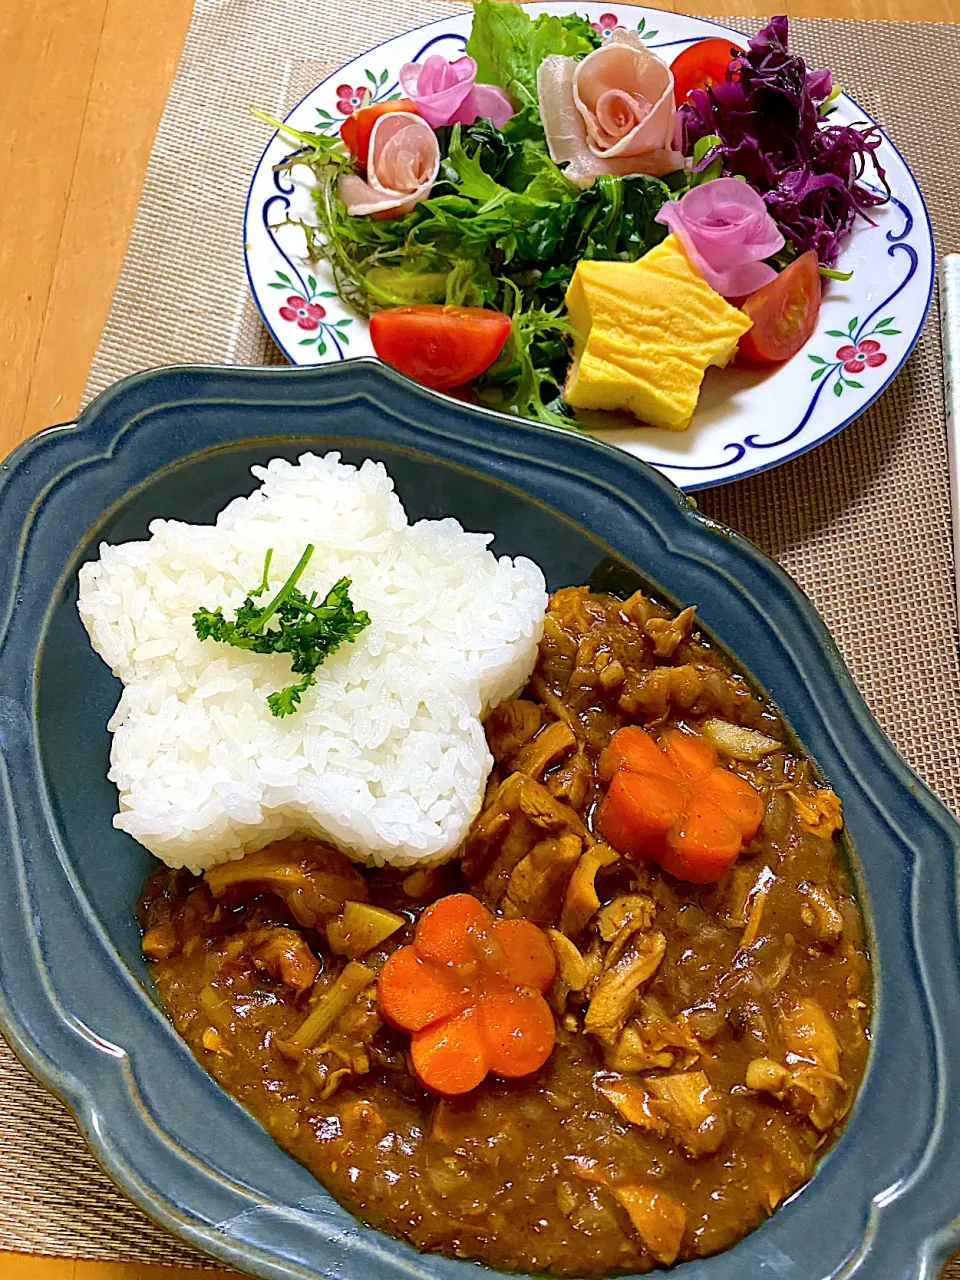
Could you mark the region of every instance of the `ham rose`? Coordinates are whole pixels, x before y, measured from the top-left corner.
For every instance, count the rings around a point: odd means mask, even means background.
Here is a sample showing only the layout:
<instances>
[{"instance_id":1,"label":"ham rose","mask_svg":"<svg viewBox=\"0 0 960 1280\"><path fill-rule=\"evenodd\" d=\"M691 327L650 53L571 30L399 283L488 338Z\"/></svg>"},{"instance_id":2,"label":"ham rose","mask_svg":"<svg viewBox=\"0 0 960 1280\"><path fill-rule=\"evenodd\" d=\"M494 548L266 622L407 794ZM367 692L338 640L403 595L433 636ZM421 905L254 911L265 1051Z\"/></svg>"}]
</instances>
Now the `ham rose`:
<instances>
[{"instance_id":1,"label":"ham rose","mask_svg":"<svg viewBox=\"0 0 960 1280\"><path fill-rule=\"evenodd\" d=\"M580 62L558 54L546 57L538 70L539 106L551 157L558 165L566 165L565 176L577 185L587 188L598 175L643 173L659 177L683 167L683 155L673 147L675 118L672 75L666 64L647 49L635 32L617 29L604 44Z\"/></svg>"},{"instance_id":2,"label":"ham rose","mask_svg":"<svg viewBox=\"0 0 960 1280\"><path fill-rule=\"evenodd\" d=\"M771 282L778 273L763 260L783 249L784 238L768 211L762 197L746 183L732 177L722 177L693 188L679 200L665 203L656 216L657 221L667 226L680 240L690 260L710 286L725 298L743 297Z\"/></svg>"},{"instance_id":3,"label":"ham rose","mask_svg":"<svg viewBox=\"0 0 960 1280\"><path fill-rule=\"evenodd\" d=\"M496 86L476 84L477 65L471 57L464 56L451 63L435 53L429 56L423 64L409 63L400 68L400 83L405 95L412 99L421 115L434 128L457 123L468 125L483 117L490 119L496 128L500 128L514 113L510 100L502 89Z\"/></svg>"},{"instance_id":4,"label":"ham rose","mask_svg":"<svg viewBox=\"0 0 960 1280\"><path fill-rule=\"evenodd\" d=\"M409 212L418 202L428 197L438 175L440 162L439 144L432 128L421 116L407 112L395 112L382 115L375 123L370 138L366 180L354 174L345 174L340 177L339 193L348 213L354 215L395 216Z\"/></svg>"}]
</instances>

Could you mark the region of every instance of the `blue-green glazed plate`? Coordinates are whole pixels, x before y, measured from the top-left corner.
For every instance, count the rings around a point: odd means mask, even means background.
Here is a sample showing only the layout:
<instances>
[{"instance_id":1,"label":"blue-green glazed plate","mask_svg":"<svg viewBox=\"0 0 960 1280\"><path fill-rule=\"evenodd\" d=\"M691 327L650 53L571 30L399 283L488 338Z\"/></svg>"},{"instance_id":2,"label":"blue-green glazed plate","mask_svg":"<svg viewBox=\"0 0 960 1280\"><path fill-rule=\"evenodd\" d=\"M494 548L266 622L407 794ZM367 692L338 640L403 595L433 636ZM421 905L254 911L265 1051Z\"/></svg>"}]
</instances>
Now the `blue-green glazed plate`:
<instances>
[{"instance_id":1,"label":"blue-green glazed plate","mask_svg":"<svg viewBox=\"0 0 960 1280\"><path fill-rule=\"evenodd\" d=\"M111 824L117 796L106 778L110 740L105 727L120 687L90 647L76 612L76 569L106 542L143 537L155 516L209 522L228 499L255 486L248 468L276 456L339 449L350 462L373 456L386 464L411 517L454 515L468 528L495 532L497 552L530 555L542 565L551 587L588 581L607 586L641 577L668 596L698 605L702 620L774 699L840 796L859 860L855 869L872 936L876 1002L869 1069L847 1127L808 1185L731 1251L678 1268L685 1280L841 1280L930 1280L960 1234L960 955L957 912L959 826L896 754L870 715L819 618L792 582L749 542L700 516L668 480L630 456L575 434L502 419L417 387L371 360L302 370L172 369L137 375L106 392L72 425L49 430L20 447L0 471L0 517L8 549L0 564L0 1026L23 1062L71 1107L103 1168L157 1221L227 1263L262 1277L352 1280L465 1280L485 1272L473 1264L424 1255L358 1223L205 1073L179 1039L156 1002L140 952L133 908L152 858Z\"/></svg>"}]
</instances>

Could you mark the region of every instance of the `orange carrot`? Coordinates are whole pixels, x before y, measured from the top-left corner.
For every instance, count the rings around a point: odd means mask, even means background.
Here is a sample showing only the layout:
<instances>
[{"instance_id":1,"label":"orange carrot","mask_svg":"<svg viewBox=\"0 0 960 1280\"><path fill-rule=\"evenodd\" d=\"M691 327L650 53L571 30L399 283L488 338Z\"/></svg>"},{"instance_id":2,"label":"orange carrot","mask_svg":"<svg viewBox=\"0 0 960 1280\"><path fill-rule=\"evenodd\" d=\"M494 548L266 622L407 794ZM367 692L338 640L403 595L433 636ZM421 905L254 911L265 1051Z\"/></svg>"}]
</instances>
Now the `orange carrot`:
<instances>
[{"instance_id":1,"label":"orange carrot","mask_svg":"<svg viewBox=\"0 0 960 1280\"><path fill-rule=\"evenodd\" d=\"M516 987L527 987L542 992L549 990L556 974L556 959L553 949L542 930L529 920L520 918L509 920L497 920L493 927L493 934L503 951L503 961L500 967L502 974Z\"/></svg>"},{"instance_id":2,"label":"orange carrot","mask_svg":"<svg viewBox=\"0 0 960 1280\"><path fill-rule=\"evenodd\" d=\"M690 795L689 786L681 781L653 774L622 771L614 777L596 813L594 824L597 831L605 840L626 855L640 858L657 856L667 835L679 822Z\"/></svg>"},{"instance_id":3,"label":"orange carrot","mask_svg":"<svg viewBox=\"0 0 960 1280\"><path fill-rule=\"evenodd\" d=\"M741 849L741 832L714 802L694 795L676 829L668 835L666 848L658 860L664 869L685 880L695 883L709 883L714 881L736 861Z\"/></svg>"},{"instance_id":4,"label":"orange carrot","mask_svg":"<svg viewBox=\"0 0 960 1280\"><path fill-rule=\"evenodd\" d=\"M553 1015L543 996L536 992L515 990L486 994L478 1009L479 1019L489 1069L498 1075L510 1078L523 1076L539 1069L549 1057L555 1043L555 1025Z\"/></svg>"},{"instance_id":5,"label":"orange carrot","mask_svg":"<svg viewBox=\"0 0 960 1280\"><path fill-rule=\"evenodd\" d=\"M755 836L763 817L764 809L762 798L753 786L744 779L724 768L716 768L698 786L699 794L717 805L738 829L744 842L748 842Z\"/></svg>"},{"instance_id":6,"label":"orange carrot","mask_svg":"<svg viewBox=\"0 0 960 1280\"><path fill-rule=\"evenodd\" d=\"M485 1044L476 1009L470 1009L416 1033L411 1040L411 1058L416 1075L426 1087L440 1094L453 1095L469 1092L483 1081L489 1068Z\"/></svg>"},{"instance_id":7,"label":"orange carrot","mask_svg":"<svg viewBox=\"0 0 960 1280\"><path fill-rule=\"evenodd\" d=\"M410 1031L418 1031L432 1023L463 1011L471 1001L470 991L452 973L432 962L422 960L412 946L403 946L391 955L382 968L378 981L378 993L380 1009L386 1021L395 1026Z\"/></svg>"},{"instance_id":8,"label":"orange carrot","mask_svg":"<svg viewBox=\"0 0 960 1280\"><path fill-rule=\"evenodd\" d=\"M640 726L626 726L614 733L608 745L601 753L598 763L598 775L602 781L610 780L620 770L653 774L675 779L677 771L661 749Z\"/></svg>"},{"instance_id":9,"label":"orange carrot","mask_svg":"<svg viewBox=\"0 0 960 1280\"><path fill-rule=\"evenodd\" d=\"M663 735L660 744L667 756L685 777L695 782L707 776L717 766L717 754L714 748L698 735L677 729L672 729Z\"/></svg>"},{"instance_id":10,"label":"orange carrot","mask_svg":"<svg viewBox=\"0 0 960 1280\"><path fill-rule=\"evenodd\" d=\"M461 893L447 896L437 901L424 911L417 925L414 944L419 954L439 964L467 972L474 968L485 953L484 936L493 925L493 916L476 898L468 894Z\"/></svg>"}]
</instances>

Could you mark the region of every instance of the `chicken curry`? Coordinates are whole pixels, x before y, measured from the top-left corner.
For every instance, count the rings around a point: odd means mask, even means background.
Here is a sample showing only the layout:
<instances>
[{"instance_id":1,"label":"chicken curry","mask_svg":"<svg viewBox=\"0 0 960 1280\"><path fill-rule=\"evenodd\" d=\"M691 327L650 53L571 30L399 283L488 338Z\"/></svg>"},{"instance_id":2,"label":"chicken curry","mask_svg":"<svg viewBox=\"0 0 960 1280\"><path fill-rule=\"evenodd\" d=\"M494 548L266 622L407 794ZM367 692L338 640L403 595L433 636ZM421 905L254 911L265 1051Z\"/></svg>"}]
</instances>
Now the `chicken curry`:
<instances>
[{"instance_id":1,"label":"chicken curry","mask_svg":"<svg viewBox=\"0 0 960 1280\"><path fill-rule=\"evenodd\" d=\"M144 949L163 1005L204 1067L357 1217L417 1247L499 1267L577 1276L646 1270L725 1249L805 1183L848 1113L865 1066L869 1043L870 973L861 918L840 846L841 803L790 740L777 714L697 628L692 608L676 615L640 592L626 600L571 587L552 596L536 669L521 697L496 707L484 726L495 763L482 808L456 862L408 873L357 868L328 844L288 839L197 876L162 868L151 876L139 907Z\"/></svg>"}]
</instances>

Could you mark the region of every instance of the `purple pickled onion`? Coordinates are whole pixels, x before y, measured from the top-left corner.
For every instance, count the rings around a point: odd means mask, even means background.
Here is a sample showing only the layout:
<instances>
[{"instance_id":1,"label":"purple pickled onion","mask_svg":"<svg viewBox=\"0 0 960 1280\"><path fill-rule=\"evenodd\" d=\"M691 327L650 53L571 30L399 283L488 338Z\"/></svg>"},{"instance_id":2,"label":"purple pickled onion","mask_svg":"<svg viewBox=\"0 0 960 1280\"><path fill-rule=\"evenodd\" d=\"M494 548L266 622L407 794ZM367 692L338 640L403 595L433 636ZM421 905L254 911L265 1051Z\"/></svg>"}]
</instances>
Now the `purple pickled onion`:
<instances>
[{"instance_id":1,"label":"purple pickled onion","mask_svg":"<svg viewBox=\"0 0 960 1280\"><path fill-rule=\"evenodd\" d=\"M799 254L812 248L825 267L835 264L841 243L857 217L889 198L884 173L875 156L882 140L877 127L825 124L818 109L832 91L832 73L808 69L801 56L788 53L788 18L779 15L750 41L748 53L739 55L721 84L694 90L679 112L683 151L689 155L698 139L716 134L722 140L704 156L700 168L720 156L725 174L743 176L761 195L781 230ZM874 190L860 181L870 165L885 191Z\"/></svg>"}]
</instances>

